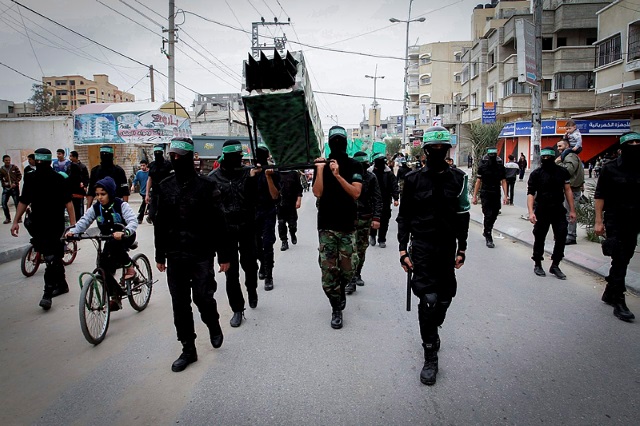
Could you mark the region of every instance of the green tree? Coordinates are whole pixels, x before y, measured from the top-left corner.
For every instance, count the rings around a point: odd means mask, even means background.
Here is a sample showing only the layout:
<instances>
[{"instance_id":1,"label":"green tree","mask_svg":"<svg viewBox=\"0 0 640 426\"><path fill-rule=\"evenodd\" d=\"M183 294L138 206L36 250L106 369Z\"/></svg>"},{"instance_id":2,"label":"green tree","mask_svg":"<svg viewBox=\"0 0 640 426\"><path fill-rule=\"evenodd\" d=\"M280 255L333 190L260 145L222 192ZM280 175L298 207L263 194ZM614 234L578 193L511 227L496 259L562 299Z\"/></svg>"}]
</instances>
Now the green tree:
<instances>
[{"instance_id":1,"label":"green tree","mask_svg":"<svg viewBox=\"0 0 640 426\"><path fill-rule=\"evenodd\" d=\"M418 159L420 159L423 153L423 150L421 146L420 145L418 146L412 146L410 149L410 155L415 158Z\"/></svg>"},{"instance_id":2,"label":"green tree","mask_svg":"<svg viewBox=\"0 0 640 426\"><path fill-rule=\"evenodd\" d=\"M470 130L470 138L472 146L472 153L473 159L472 174L470 182L472 182L469 186L469 190L473 192L473 188L477 175L477 171L480 161L485 154L488 148L495 147L499 139L499 135L505 123L496 121L496 122L491 124L471 123Z\"/></svg>"},{"instance_id":3,"label":"green tree","mask_svg":"<svg viewBox=\"0 0 640 426\"><path fill-rule=\"evenodd\" d=\"M390 157L399 152L401 147L402 142L400 138L396 137L389 137L384 139L384 141L386 145L386 154Z\"/></svg>"},{"instance_id":4,"label":"green tree","mask_svg":"<svg viewBox=\"0 0 640 426\"><path fill-rule=\"evenodd\" d=\"M36 112L41 113L49 113L63 110L64 109L60 102L59 96L55 96L52 89L42 84L35 83L32 87L33 94L28 100L34 103Z\"/></svg>"}]
</instances>

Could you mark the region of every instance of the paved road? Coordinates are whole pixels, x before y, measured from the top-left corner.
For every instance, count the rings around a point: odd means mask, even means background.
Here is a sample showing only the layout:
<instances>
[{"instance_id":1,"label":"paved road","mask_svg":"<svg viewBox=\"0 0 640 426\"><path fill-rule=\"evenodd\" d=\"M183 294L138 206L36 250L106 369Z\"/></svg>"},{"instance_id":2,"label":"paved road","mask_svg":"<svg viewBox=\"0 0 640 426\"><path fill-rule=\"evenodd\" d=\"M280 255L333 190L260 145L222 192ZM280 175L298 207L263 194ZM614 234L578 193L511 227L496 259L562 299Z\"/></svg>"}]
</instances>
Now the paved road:
<instances>
[{"instance_id":1,"label":"paved road","mask_svg":"<svg viewBox=\"0 0 640 426\"><path fill-rule=\"evenodd\" d=\"M348 299L343 330L330 329L330 307L322 291L316 250L315 213L312 196L304 195L298 246L276 255L275 289L268 293L261 289L258 309L246 311L246 321L236 330L227 325L231 316L222 279L217 293L225 335L223 348L214 351L208 342L206 327L197 319L199 361L180 374L172 373L169 367L180 351L175 337L165 277L160 273L148 309L138 314L130 308L114 313L106 341L93 348L83 338L78 325L78 287L74 280L80 271L92 268L94 251L85 241L77 261L68 270L72 293L54 299L54 307L45 314L37 305L41 295L42 271L29 280L20 276L18 261L0 265L0 354L1 424L107 424L156 423L257 425L342 424L635 424L640 414L636 399L640 389L640 325L620 322L600 300L602 280L570 266L564 266L568 281L533 276L529 248L503 239L494 250L485 249L480 227L472 225L467 263L459 272L459 289L441 333L440 373L435 387L425 387L417 379L422 363L415 299L413 312L404 311L405 282L393 243L386 249L370 248L363 277L367 284ZM152 228L146 224L140 229L141 250L152 256ZM630 308L640 315L640 300L629 298Z\"/></svg>"}]
</instances>

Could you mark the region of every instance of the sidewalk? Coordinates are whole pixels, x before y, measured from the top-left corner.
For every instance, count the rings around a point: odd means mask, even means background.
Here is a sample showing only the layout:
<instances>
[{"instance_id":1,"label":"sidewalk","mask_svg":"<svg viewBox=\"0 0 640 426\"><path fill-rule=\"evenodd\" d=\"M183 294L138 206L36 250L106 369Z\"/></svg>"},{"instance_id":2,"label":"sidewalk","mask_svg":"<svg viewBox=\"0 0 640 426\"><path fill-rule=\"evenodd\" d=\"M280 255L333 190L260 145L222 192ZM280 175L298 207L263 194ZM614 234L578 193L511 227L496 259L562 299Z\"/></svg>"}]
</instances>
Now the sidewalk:
<instances>
[{"instance_id":1,"label":"sidewalk","mask_svg":"<svg viewBox=\"0 0 640 426\"><path fill-rule=\"evenodd\" d=\"M501 236L508 237L532 247L534 239L532 232L534 226L525 218L529 216L526 208L522 207L526 196L524 190L528 176L525 176L524 182L518 182L515 193L516 199L515 205L503 205L501 212L494 226L493 237L497 245L501 244ZM610 263L610 257L605 257L602 253L600 244L589 241L586 237L586 229L578 224L577 233L577 245L566 246L564 261L604 277L608 274ZM640 248L636 246L636 253L631 260L627 271L626 284L629 291L640 295ZM477 205L471 205L471 220L482 225L483 216L479 199ZM553 233L550 228L545 245L545 250L550 257L553 247ZM462 169L470 175L470 169L464 168ZM533 275L533 260L531 266Z\"/></svg>"}]
</instances>

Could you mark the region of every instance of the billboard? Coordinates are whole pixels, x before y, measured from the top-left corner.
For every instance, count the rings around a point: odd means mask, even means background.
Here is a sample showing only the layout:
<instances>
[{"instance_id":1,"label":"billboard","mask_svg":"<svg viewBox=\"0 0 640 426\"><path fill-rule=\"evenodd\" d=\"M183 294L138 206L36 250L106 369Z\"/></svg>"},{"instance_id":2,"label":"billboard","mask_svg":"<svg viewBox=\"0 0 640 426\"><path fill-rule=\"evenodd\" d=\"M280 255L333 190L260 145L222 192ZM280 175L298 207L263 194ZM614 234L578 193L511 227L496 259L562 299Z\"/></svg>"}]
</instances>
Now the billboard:
<instances>
[{"instance_id":1,"label":"billboard","mask_svg":"<svg viewBox=\"0 0 640 426\"><path fill-rule=\"evenodd\" d=\"M575 120L578 130L584 135L620 135L626 132L630 131L630 119L622 120ZM531 136L531 121L520 121L505 124L500 134L500 138L508 137ZM566 131L566 120L543 120L541 132L543 136L564 135Z\"/></svg>"},{"instance_id":2,"label":"billboard","mask_svg":"<svg viewBox=\"0 0 640 426\"><path fill-rule=\"evenodd\" d=\"M482 124L488 124L495 123L496 119L496 115L497 103L493 102L483 102L482 109Z\"/></svg>"},{"instance_id":3,"label":"billboard","mask_svg":"<svg viewBox=\"0 0 640 426\"><path fill-rule=\"evenodd\" d=\"M527 83L531 85L538 85L536 65L535 46L535 26L530 20L522 19L516 19L515 24L517 51L517 59L518 83Z\"/></svg>"}]
</instances>

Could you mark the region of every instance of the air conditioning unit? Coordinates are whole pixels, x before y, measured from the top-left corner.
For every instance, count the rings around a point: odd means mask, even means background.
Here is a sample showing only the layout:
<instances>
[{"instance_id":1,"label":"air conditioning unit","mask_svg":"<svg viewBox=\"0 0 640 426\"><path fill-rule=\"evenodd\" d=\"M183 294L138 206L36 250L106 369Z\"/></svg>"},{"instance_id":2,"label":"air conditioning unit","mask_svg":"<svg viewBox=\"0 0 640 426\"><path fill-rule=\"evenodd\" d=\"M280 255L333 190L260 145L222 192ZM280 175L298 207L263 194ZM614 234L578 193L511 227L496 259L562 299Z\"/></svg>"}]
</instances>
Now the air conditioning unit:
<instances>
[{"instance_id":1,"label":"air conditioning unit","mask_svg":"<svg viewBox=\"0 0 640 426\"><path fill-rule=\"evenodd\" d=\"M549 92L548 95L548 99L549 101L553 101L557 100L557 92Z\"/></svg>"}]
</instances>

